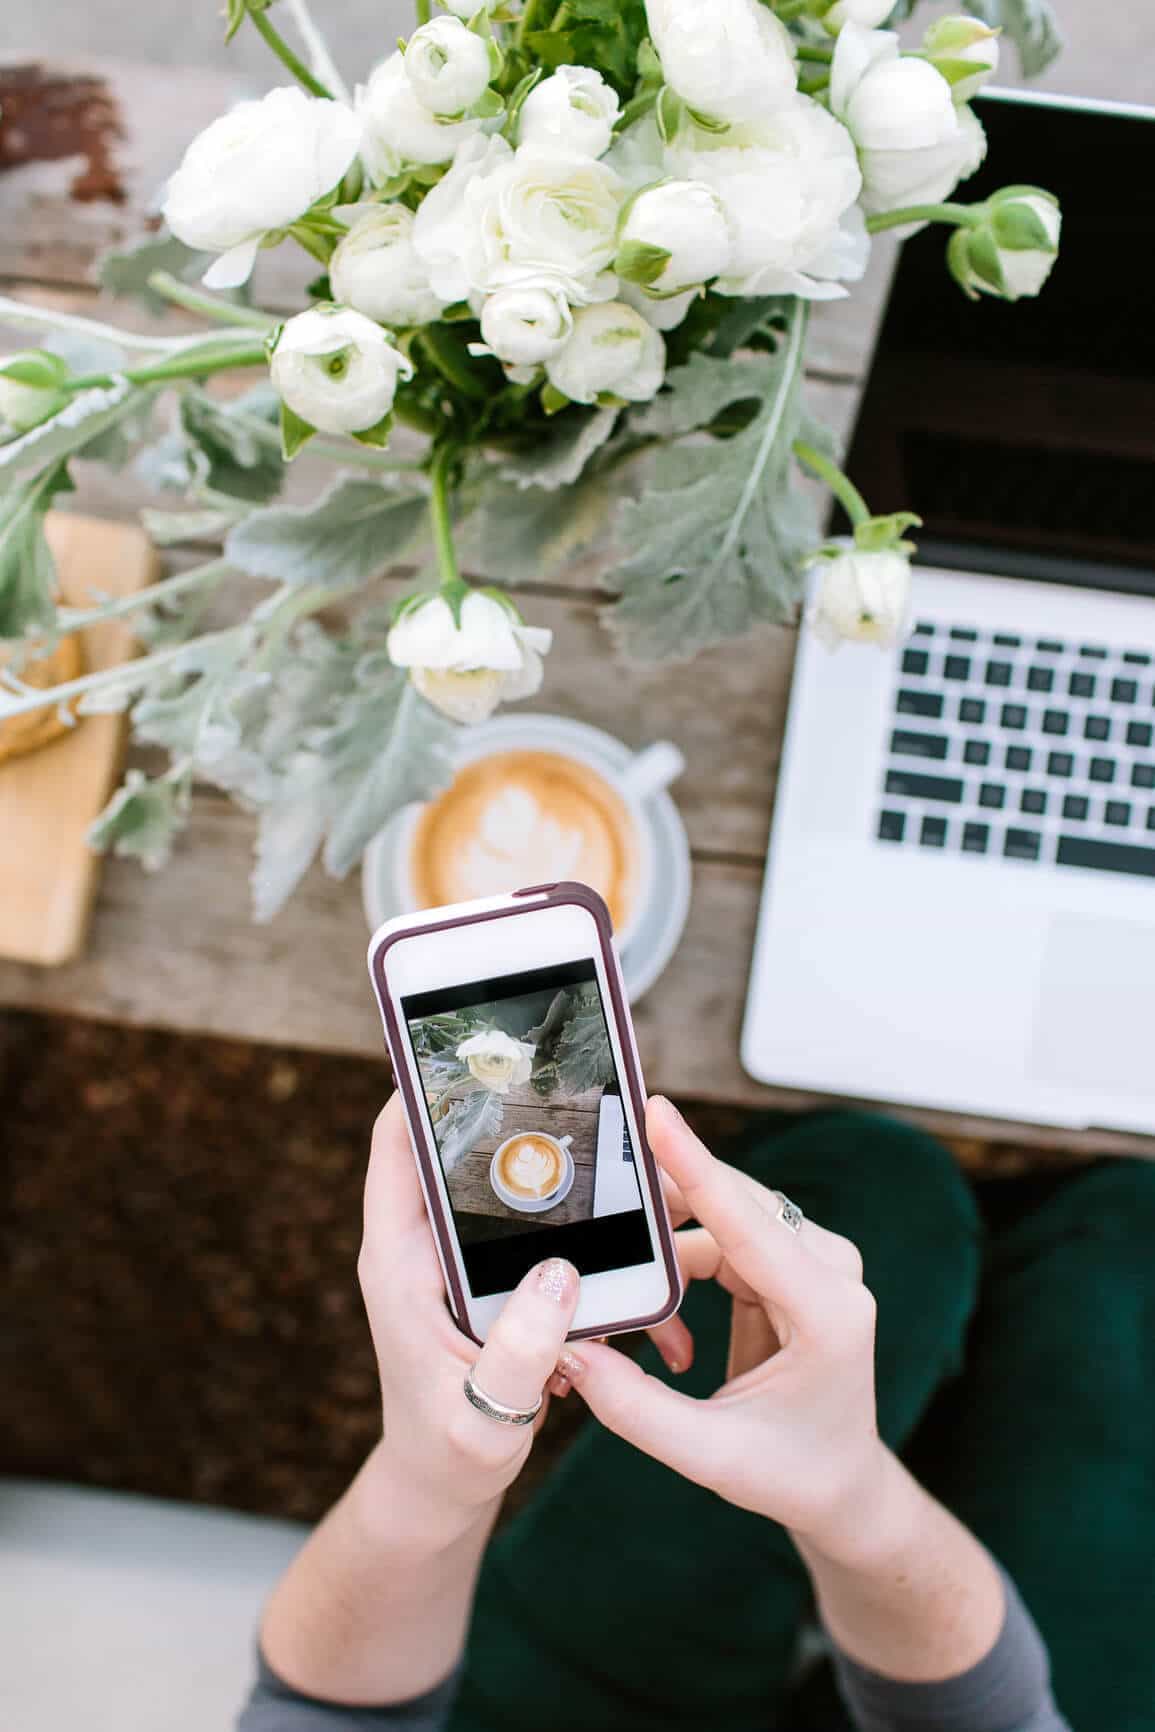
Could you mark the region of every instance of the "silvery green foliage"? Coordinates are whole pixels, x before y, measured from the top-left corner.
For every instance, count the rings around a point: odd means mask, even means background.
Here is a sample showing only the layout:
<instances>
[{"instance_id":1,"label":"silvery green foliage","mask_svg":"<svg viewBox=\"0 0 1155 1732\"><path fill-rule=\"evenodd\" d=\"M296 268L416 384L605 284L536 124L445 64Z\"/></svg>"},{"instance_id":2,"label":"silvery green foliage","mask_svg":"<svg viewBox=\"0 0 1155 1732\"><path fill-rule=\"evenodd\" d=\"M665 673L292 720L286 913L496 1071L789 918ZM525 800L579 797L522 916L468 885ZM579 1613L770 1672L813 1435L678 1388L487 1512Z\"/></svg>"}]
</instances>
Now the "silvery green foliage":
<instances>
[{"instance_id":1,"label":"silvery green foliage","mask_svg":"<svg viewBox=\"0 0 1155 1732\"><path fill-rule=\"evenodd\" d=\"M453 1102L436 1128L439 1154L447 1176L451 1173L463 1157L480 1141L498 1137L502 1127L504 1103L500 1094L478 1085L476 1089Z\"/></svg>"},{"instance_id":2,"label":"silvery green foliage","mask_svg":"<svg viewBox=\"0 0 1155 1732\"><path fill-rule=\"evenodd\" d=\"M179 395L175 428L145 453L140 468L145 478L162 488L181 492L188 500L220 503L228 499L249 505L265 503L278 494L286 477L277 427L280 407L272 390L264 384L232 403L216 402L201 390L187 389Z\"/></svg>"},{"instance_id":3,"label":"silvery green foliage","mask_svg":"<svg viewBox=\"0 0 1155 1732\"><path fill-rule=\"evenodd\" d=\"M775 355L728 359L698 353L668 377L669 390L657 399L640 423L662 439L642 493L619 508L616 542L622 556L607 581L622 596L605 617L624 653L639 662L687 657L711 644L743 633L757 622L790 619L801 596L800 558L817 537L817 523L807 498L791 486L792 446L801 428L799 355L804 333L804 317L795 309Z\"/></svg>"},{"instance_id":4,"label":"silvery green foliage","mask_svg":"<svg viewBox=\"0 0 1155 1732\"><path fill-rule=\"evenodd\" d=\"M529 1035L538 1040L538 1054L534 1063L533 1086L543 1096L561 1095L572 1098L613 1081L614 1069L600 998L596 987L584 985L559 993L554 1000L542 1024Z\"/></svg>"},{"instance_id":5,"label":"silvery green foliage","mask_svg":"<svg viewBox=\"0 0 1155 1732\"><path fill-rule=\"evenodd\" d=\"M253 512L226 537L226 555L243 571L291 585L320 584L332 590L361 586L371 575L403 559L425 527L428 496L408 479L387 474L381 477L340 476L321 498L304 507L276 506Z\"/></svg>"},{"instance_id":6,"label":"silvery green foliage","mask_svg":"<svg viewBox=\"0 0 1155 1732\"><path fill-rule=\"evenodd\" d=\"M156 236L150 236L124 249L113 249L104 253L96 266L99 285L116 295L135 298L152 312L166 313L172 304L148 285L153 273L166 272L179 279L191 282L201 279L213 255L192 250L167 232Z\"/></svg>"},{"instance_id":7,"label":"silvery green foliage","mask_svg":"<svg viewBox=\"0 0 1155 1732\"><path fill-rule=\"evenodd\" d=\"M44 533L44 517L56 495L71 488L66 466L62 461L11 487L10 491L0 494L0 638L17 639L32 631L49 629L55 620L55 563Z\"/></svg>"},{"instance_id":8,"label":"silvery green foliage","mask_svg":"<svg viewBox=\"0 0 1155 1732\"><path fill-rule=\"evenodd\" d=\"M22 435L0 444L0 486L6 485L10 475L34 465L40 468L80 453L130 416L138 416L156 391L141 391L123 380L107 387L95 387L77 393L59 412Z\"/></svg>"},{"instance_id":9,"label":"silvery green foliage","mask_svg":"<svg viewBox=\"0 0 1155 1732\"><path fill-rule=\"evenodd\" d=\"M1051 64L1062 49L1062 36L1056 15L1048 0L970 0L967 9L989 25L1001 28L1016 47L1024 77L1038 76Z\"/></svg>"},{"instance_id":10,"label":"silvery green foliage","mask_svg":"<svg viewBox=\"0 0 1155 1732\"><path fill-rule=\"evenodd\" d=\"M124 782L90 830L89 839L94 848L137 859L149 870L156 870L167 862L174 839L184 823L188 798L180 784L167 777L150 780L138 770L129 770Z\"/></svg>"}]
</instances>

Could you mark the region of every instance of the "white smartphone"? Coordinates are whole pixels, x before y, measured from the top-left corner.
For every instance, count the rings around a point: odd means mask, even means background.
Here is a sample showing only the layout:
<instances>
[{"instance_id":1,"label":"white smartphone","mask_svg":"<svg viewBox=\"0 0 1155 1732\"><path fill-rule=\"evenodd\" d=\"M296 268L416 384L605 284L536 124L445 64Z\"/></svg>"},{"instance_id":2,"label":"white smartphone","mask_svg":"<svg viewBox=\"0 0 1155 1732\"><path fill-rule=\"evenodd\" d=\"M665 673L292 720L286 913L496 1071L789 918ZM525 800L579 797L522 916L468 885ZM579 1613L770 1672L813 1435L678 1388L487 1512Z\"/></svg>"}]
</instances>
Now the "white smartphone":
<instances>
[{"instance_id":1,"label":"white smartphone","mask_svg":"<svg viewBox=\"0 0 1155 1732\"><path fill-rule=\"evenodd\" d=\"M681 1300L681 1282L657 1167L644 1133L645 1092L608 911L596 893L583 884L562 882L388 920L372 937L368 960L454 1319L478 1343L525 1272L545 1256L564 1256L578 1268L582 1287L571 1340L649 1327L674 1314Z\"/></svg>"}]
</instances>

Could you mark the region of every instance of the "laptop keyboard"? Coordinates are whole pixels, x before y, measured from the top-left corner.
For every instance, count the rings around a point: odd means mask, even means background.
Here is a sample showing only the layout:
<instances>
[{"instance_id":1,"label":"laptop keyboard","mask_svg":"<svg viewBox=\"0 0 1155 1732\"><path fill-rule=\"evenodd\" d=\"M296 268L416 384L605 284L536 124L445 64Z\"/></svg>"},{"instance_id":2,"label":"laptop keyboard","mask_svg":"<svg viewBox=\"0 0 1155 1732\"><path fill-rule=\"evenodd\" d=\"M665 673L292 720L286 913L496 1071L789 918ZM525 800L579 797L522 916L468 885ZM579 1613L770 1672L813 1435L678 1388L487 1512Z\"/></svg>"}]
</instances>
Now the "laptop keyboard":
<instances>
[{"instance_id":1,"label":"laptop keyboard","mask_svg":"<svg viewBox=\"0 0 1155 1732\"><path fill-rule=\"evenodd\" d=\"M1155 653L922 621L900 653L876 827L880 844L1155 877Z\"/></svg>"}]
</instances>

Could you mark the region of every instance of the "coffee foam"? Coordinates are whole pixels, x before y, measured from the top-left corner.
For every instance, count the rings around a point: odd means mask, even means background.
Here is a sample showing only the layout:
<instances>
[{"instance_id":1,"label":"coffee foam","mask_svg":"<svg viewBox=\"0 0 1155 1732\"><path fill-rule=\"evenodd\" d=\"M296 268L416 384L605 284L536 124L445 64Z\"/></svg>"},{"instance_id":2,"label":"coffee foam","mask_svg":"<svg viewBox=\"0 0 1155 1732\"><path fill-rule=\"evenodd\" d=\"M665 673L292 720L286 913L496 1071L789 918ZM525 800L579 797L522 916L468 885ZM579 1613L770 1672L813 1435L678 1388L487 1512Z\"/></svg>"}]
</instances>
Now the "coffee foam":
<instances>
[{"instance_id":1,"label":"coffee foam","mask_svg":"<svg viewBox=\"0 0 1155 1732\"><path fill-rule=\"evenodd\" d=\"M530 1133L513 1140L501 1155L498 1165L502 1181L511 1191L528 1198L541 1199L559 1186L564 1170L563 1162L553 1144Z\"/></svg>"},{"instance_id":2,"label":"coffee foam","mask_svg":"<svg viewBox=\"0 0 1155 1732\"><path fill-rule=\"evenodd\" d=\"M616 926L627 920L635 891L638 852L633 820L622 799L602 777L578 762L553 752L521 750L493 754L461 769L448 789L422 811L412 843L411 868L416 897L423 908L496 894L537 882L574 878L593 886L606 901Z\"/></svg>"}]
</instances>

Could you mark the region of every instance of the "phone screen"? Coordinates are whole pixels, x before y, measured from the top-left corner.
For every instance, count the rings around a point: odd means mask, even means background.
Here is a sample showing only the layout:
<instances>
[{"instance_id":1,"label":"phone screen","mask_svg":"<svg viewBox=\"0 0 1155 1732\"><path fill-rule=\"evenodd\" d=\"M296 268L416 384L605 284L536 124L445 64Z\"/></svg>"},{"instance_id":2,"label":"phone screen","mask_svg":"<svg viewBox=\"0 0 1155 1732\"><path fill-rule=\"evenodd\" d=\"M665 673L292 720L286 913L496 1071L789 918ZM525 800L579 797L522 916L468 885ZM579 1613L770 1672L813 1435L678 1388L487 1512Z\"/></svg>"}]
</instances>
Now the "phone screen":
<instances>
[{"instance_id":1,"label":"phone screen","mask_svg":"<svg viewBox=\"0 0 1155 1732\"><path fill-rule=\"evenodd\" d=\"M549 1255L565 1256L585 1275L651 1262L654 1254L625 1118L600 986L592 958L402 997L402 1008L423 1087L470 1287L479 1298L513 1288L532 1264Z\"/></svg>"}]
</instances>

